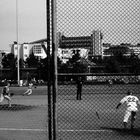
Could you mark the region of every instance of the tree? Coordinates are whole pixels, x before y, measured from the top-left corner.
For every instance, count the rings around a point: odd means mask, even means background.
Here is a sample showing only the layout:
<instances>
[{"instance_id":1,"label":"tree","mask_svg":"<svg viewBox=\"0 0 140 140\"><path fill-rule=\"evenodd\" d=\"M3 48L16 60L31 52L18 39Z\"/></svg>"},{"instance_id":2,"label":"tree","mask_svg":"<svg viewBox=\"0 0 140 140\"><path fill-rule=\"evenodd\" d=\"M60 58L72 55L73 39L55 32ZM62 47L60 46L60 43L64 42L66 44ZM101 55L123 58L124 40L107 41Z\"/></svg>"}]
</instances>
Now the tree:
<instances>
[{"instance_id":1,"label":"tree","mask_svg":"<svg viewBox=\"0 0 140 140\"><path fill-rule=\"evenodd\" d=\"M3 59L2 58L2 62L3 68L10 68L15 69L16 67L17 62L17 58L15 58L14 54L10 53L6 55L5 55Z\"/></svg>"},{"instance_id":2,"label":"tree","mask_svg":"<svg viewBox=\"0 0 140 140\"><path fill-rule=\"evenodd\" d=\"M62 63L61 59L58 57L57 58L57 63L58 67L61 67Z\"/></svg>"},{"instance_id":3,"label":"tree","mask_svg":"<svg viewBox=\"0 0 140 140\"><path fill-rule=\"evenodd\" d=\"M33 53L32 52L26 60L26 64L27 62L28 67L36 67L38 64L38 58L35 57Z\"/></svg>"},{"instance_id":4,"label":"tree","mask_svg":"<svg viewBox=\"0 0 140 140\"><path fill-rule=\"evenodd\" d=\"M48 66L48 57L47 57L43 59L39 59L41 60L37 62L39 63L36 65L38 71L38 75L37 79L42 79L46 81L47 80ZM50 71L53 72L53 63L52 56L50 56ZM57 62L58 68L61 68L62 64L62 62L58 56L57 58Z\"/></svg>"},{"instance_id":5,"label":"tree","mask_svg":"<svg viewBox=\"0 0 140 140\"><path fill-rule=\"evenodd\" d=\"M78 49L73 56L72 55L72 59L71 57L67 63L69 68L70 67L71 67L71 71L69 72L76 73L83 73L87 71L87 65L82 63L81 63L80 59L81 61L80 52Z\"/></svg>"},{"instance_id":6,"label":"tree","mask_svg":"<svg viewBox=\"0 0 140 140\"><path fill-rule=\"evenodd\" d=\"M115 58L111 57L113 58L108 58L110 59L106 60L105 67L105 72L110 73L118 73L122 70L120 70L120 66L118 62Z\"/></svg>"},{"instance_id":7,"label":"tree","mask_svg":"<svg viewBox=\"0 0 140 140\"><path fill-rule=\"evenodd\" d=\"M125 64L126 56L125 55L129 52L131 52L131 50L127 47L123 45L124 46L117 46L111 47L107 50L105 51L107 52L117 60L115 61L117 61L121 64Z\"/></svg>"},{"instance_id":8,"label":"tree","mask_svg":"<svg viewBox=\"0 0 140 140\"><path fill-rule=\"evenodd\" d=\"M25 66L25 61L24 60L20 58L19 62L20 68L24 68Z\"/></svg>"},{"instance_id":9,"label":"tree","mask_svg":"<svg viewBox=\"0 0 140 140\"><path fill-rule=\"evenodd\" d=\"M72 64L77 62L81 57L80 58L80 53L78 49L75 53L73 51L73 54L72 58L69 59L69 63Z\"/></svg>"},{"instance_id":10,"label":"tree","mask_svg":"<svg viewBox=\"0 0 140 140\"><path fill-rule=\"evenodd\" d=\"M132 55L131 53L129 60L131 67L130 72L133 73L140 73L140 60L136 54L135 56L134 52Z\"/></svg>"},{"instance_id":11,"label":"tree","mask_svg":"<svg viewBox=\"0 0 140 140\"><path fill-rule=\"evenodd\" d=\"M14 57L14 54L10 53L6 55L5 55L3 59L2 58L2 62L3 68L10 68L10 71L3 77L6 79L14 80L17 79L17 58Z\"/></svg>"}]
</instances>

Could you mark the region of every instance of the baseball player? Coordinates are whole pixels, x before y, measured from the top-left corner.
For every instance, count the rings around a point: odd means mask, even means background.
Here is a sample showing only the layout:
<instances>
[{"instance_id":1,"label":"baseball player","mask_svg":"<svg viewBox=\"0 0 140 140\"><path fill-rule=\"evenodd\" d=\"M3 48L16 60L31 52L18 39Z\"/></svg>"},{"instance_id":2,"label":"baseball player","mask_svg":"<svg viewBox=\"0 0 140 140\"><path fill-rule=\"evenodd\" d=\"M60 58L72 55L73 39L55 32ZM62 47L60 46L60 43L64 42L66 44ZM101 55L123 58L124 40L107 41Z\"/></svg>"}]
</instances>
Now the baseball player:
<instances>
[{"instance_id":1,"label":"baseball player","mask_svg":"<svg viewBox=\"0 0 140 140\"><path fill-rule=\"evenodd\" d=\"M81 100L82 92L82 83L83 85L82 78L80 77L78 77L77 82L77 97L76 98L77 100Z\"/></svg>"},{"instance_id":2,"label":"baseball player","mask_svg":"<svg viewBox=\"0 0 140 140\"><path fill-rule=\"evenodd\" d=\"M11 107L11 100L9 91L10 89L9 90L10 84L11 83L7 83L7 85L2 88L1 97L0 98L0 102L2 102L5 98L8 102L9 107Z\"/></svg>"},{"instance_id":3,"label":"baseball player","mask_svg":"<svg viewBox=\"0 0 140 140\"><path fill-rule=\"evenodd\" d=\"M25 95L31 95L32 94L32 90L33 84L31 81L28 86L28 87L27 91L23 93L23 97Z\"/></svg>"},{"instance_id":4,"label":"baseball player","mask_svg":"<svg viewBox=\"0 0 140 140\"><path fill-rule=\"evenodd\" d=\"M123 121L124 128L128 127L127 126L128 121L130 116L131 116L131 129L132 131L134 127L134 123L136 118L136 114L138 110L138 105L140 105L140 102L138 98L131 93L133 92L128 91L127 94L128 95L124 97L119 103L116 108L117 110L119 107L120 106L125 103L126 103L127 107L125 113Z\"/></svg>"}]
</instances>

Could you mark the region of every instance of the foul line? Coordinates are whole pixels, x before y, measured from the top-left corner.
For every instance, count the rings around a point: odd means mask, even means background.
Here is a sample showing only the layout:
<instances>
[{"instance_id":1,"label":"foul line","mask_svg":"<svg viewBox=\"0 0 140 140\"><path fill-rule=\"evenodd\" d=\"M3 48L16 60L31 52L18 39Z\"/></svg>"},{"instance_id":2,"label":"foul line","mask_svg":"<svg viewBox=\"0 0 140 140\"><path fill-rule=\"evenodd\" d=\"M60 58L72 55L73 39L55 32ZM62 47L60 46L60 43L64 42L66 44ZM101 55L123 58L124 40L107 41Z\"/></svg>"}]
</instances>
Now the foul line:
<instances>
[{"instance_id":1,"label":"foul line","mask_svg":"<svg viewBox=\"0 0 140 140\"><path fill-rule=\"evenodd\" d=\"M0 128L0 131L47 131L47 129L28 129L24 128L26 129L22 128Z\"/></svg>"},{"instance_id":2,"label":"foul line","mask_svg":"<svg viewBox=\"0 0 140 140\"><path fill-rule=\"evenodd\" d=\"M42 132L42 131L46 132L49 130L45 129L33 129L19 128L0 128L0 131L30 131L35 132L39 131ZM63 130L58 130L58 132L107 132L111 133L114 131L110 130L100 129L95 130L97 129L93 130L65 130L61 129Z\"/></svg>"}]
</instances>

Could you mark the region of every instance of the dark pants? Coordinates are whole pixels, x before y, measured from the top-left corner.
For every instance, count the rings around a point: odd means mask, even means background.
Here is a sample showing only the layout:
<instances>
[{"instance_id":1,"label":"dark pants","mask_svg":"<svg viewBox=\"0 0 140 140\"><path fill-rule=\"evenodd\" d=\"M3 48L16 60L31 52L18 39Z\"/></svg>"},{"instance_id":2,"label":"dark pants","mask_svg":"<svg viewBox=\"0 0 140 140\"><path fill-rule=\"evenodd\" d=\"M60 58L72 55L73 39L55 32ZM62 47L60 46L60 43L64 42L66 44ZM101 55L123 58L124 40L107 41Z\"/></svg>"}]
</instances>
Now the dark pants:
<instances>
[{"instance_id":1,"label":"dark pants","mask_svg":"<svg viewBox=\"0 0 140 140\"><path fill-rule=\"evenodd\" d=\"M78 88L77 91L77 100L81 100L81 95L82 97L81 93L82 95L81 91L82 93L82 88Z\"/></svg>"}]
</instances>

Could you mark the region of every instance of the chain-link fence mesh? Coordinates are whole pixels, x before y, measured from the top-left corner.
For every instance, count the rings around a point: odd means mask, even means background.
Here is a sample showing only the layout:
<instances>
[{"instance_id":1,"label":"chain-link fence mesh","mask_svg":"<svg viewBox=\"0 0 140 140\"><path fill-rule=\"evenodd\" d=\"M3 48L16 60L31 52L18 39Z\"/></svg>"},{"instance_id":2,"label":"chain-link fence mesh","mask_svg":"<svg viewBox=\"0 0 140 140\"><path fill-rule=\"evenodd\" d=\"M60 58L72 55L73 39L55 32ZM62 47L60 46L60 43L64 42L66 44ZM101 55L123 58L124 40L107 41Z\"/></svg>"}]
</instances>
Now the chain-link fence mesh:
<instances>
[{"instance_id":1,"label":"chain-link fence mesh","mask_svg":"<svg viewBox=\"0 0 140 140\"><path fill-rule=\"evenodd\" d=\"M89 0L69 0L65 1L61 0L57 0L57 31L63 33L64 36L86 36L90 35L93 31L94 30L100 30L103 34L103 42L106 43L118 44L123 43L139 43L139 30L140 32L139 25L140 18L139 20L139 8L140 2L137 0L130 1L126 0L122 1L122 0L117 1L111 0L93 0L95 1Z\"/></svg>"},{"instance_id":2,"label":"chain-link fence mesh","mask_svg":"<svg viewBox=\"0 0 140 140\"><path fill-rule=\"evenodd\" d=\"M57 16L56 14L57 22L57 33L59 33L59 39L58 54L62 61L68 65L69 69L64 66L59 72L65 73L64 75L58 76L58 80L59 86L58 86L57 109L57 139L66 140L91 140L95 139L99 140L126 139L139 139L139 125L140 127L139 113L137 113L137 118L135 124L135 131L130 131L130 120L125 131L123 127L123 119L125 111L125 106L121 106L120 110L116 110L117 105L126 94L128 90L133 91L139 98L139 77L132 74L128 75L113 76L109 73L129 73L138 72L138 63L134 66L135 60L131 63L126 63L131 61L130 55L133 54L139 55L140 31L140 15L139 11L140 5L140 1L136 0L131 1L127 0L117 0L119 1L111 0L57 0L56 2ZM98 76L93 74L92 76L86 75L82 76L83 80L81 100L77 98L77 87L77 83L75 79L78 75L71 76L67 74L73 72L81 72L98 73ZM123 49L116 53L110 49L115 47L121 48L125 46L129 50L124 53ZM80 52L80 56L83 58L76 62L73 56L78 52ZM112 60L103 62L102 60L106 60L113 55L116 55L120 57L112 57ZM128 56L129 60L122 61L121 56ZM87 66L85 67L80 67L77 62L81 62ZM101 74L108 72L107 76ZM74 60L76 64L73 64ZM121 53L121 55L117 55Z\"/></svg>"},{"instance_id":3,"label":"chain-link fence mesh","mask_svg":"<svg viewBox=\"0 0 140 140\"><path fill-rule=\"evenodd\" d=\"M75 139L75 140L80 139L86 139L90 140L97 139L108 140L108 139L112 140L125 139L139 139L139 132L140 132L139 128L140 122L139 118L140 114L137 112L137 118L135 122L135 126L134 131L131 131L131 120L129 117L128 125L126 129L124 129L123 122L125 111L126 106L122 105L118 111L116 108L121 99L126 96L128 91L131 91L139 98L140 87L138 77L133 75L125 76L126 75L120 76L111 76L110 80L110 75L105 75L100 76L94 75L86 75L82 76L82 85L81 90L77 89L81 87L77 85L79 83L75 80L63 80L63 82L59 82L58 90L57 105L58 105L57 110L57 119L58 139L66 139L70 140ZM72 79L80 76L78 75L68 75L64 74L58 77L64 79L68 77ZM127 79L128 80L124 80L124 78ZM112 82L108 81L112 80Z\"/></svg>"},{"instance_id":4,"label":"chain-link fence mesh","mask_svg":"<svg viewBox=\"0 0 140 140\"><path fill-rule=\"evenodd\" d=\"M9 107L6 100L0 103L0 109L1 114L0 121L0 140L6 139L10 140L14 139L37 140L49 139L52 133L49 133L48 129L50 123L52 131L56 130L56 137L52 136L53 139L62 140L118 140L138 140L140 137L140 113L137 111L137 117L135 121L133 132L131 128L131 119L129 119L126 130L123 125L123 119L126 105L122 105L117 111L116 107L122 98L126 95L127 91L132 91L139 98L140 89L139 64L140 66L139 56L140 52L139 48L140 44L140 15L139 11L140 7L140 0L60 0L56 0L56 15L52 15L52 7L50 9L50 19L46 22L52 22L52 17L55 16L57 21L56 27L58 51L58 56L63 63L64 64L58 64L58 90L56 100L56 110L53 110L54 104L52 104L54 97L47 90L46 84L43 86L33 86L33 93L29 96L22 96L27 89L27 87L15 87L11 85L10 92L15 94L11 97L12 105L13 106ZM47 41L53 46L53 31L47 31L50 36ZM52 27L52 23L49 23L49 29L52 30L56 28ZM51 105L50 107L48 104L48 97L50 97ZM55 117L51 116L56 113ZM81 76L81 83L79 80ZM54 123L56 120L56 127ZM53 50L51 47L50 52ZM46 94L49 93L50 96Z\"/></svg>"}]
</instances>

